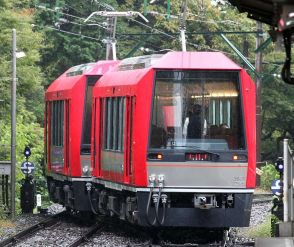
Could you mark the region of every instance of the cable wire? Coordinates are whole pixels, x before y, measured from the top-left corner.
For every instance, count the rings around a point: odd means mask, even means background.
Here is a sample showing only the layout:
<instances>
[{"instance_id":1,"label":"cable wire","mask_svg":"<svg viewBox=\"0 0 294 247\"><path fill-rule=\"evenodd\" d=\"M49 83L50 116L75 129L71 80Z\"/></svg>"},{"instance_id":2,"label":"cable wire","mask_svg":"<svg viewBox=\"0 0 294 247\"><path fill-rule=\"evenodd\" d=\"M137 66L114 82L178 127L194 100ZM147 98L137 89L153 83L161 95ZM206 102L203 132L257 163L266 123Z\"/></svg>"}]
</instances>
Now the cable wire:
<instances>
[{"instance_id":1,"label":"cable wire","mask_svg":"<svg viewBox=\"0 0 294 247\"><path fill-rule=\"evenodd\" d=\"M90 39L91 40L98 41L102 43L104 43L101 40L93 37L84 35L82 34L66 31L61 29L55 28L48 26L44 26L33 24L32 23L32 27L38 27L45 28L57 31L68 34L81 37L82 38Z\"/></svg>"},{"instance_id":2,"label":"cable wire","mask_svg":"<svg viewBox=\"0 0 294 247\"><path fill-rule=\"evenodd\" d=\"M153 192L153 188L150 188L150 190L147 203L146 210L146 216L145 214L147 222L150 226L154 226L156 223L156 216L155 216L153 221L151 222L149 218L149 212L151 204L151 199Z\"/></svg>"},{"instance_id":3,"label":"cable wire","mask_svg":"<svg viewBox=\"0 0 294 247\"><path fill-rule=\"evenodd\" d=\"M85 18L84 18L70 14L62 12L61 12L58 10L56 10L49 8L41 6L37 6L39 5L35 6L40 9L49 11L62 14L63 15L71 17L78 19L82 21L82 23L78 25L89 26L83 22L87 19ZM91 22L100 27L104 29L108 29L106 27L95 22L91 20L88 22Z\"/></svg>"}]
</instances>

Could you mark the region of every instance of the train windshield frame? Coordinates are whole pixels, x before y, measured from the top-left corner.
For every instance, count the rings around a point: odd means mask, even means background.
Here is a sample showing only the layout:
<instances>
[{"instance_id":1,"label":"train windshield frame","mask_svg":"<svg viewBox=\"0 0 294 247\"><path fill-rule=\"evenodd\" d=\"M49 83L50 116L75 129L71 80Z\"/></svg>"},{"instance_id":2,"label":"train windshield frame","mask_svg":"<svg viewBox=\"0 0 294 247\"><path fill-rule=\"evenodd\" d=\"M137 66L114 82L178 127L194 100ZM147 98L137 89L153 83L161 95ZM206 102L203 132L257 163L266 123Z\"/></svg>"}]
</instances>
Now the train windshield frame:
<instances>
[{"instance_id":1,"label":"train windshield frame","mask_svg":"<svg viewBox=\"0 0 294 247\"><path fill-rule=\"evenodd\" d=\"M149 137L149 149L178 150L184 149L203 150L246 150L246 146L242 100L239 71L209 70L158 70L155 77L151 117L151 123Z\"/></svg>"}]
</instances>

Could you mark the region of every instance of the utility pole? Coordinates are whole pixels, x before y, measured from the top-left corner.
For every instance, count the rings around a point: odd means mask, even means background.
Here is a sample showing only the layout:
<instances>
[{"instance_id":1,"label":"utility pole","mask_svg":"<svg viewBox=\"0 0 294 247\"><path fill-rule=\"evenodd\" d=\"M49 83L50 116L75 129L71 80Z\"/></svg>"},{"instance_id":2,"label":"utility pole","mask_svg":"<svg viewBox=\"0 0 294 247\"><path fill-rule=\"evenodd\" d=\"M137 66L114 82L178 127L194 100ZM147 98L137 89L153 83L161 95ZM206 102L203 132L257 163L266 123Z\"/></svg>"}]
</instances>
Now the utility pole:
<instances>
[{"instance_id":1,"label":"utility pole","mask_svg":"<svg viewBox=\"0 0 294 247\"><path fill-rule=\"evenodd\" d=\"M261 168L261 147L262 125L262 99L261 88L262 79L261 75L262 67L262 53L263 52L259 51L256 53L255 66L256 71L259 76L256 76L256 156L257 168ZM263 42L263 38L262 34L263 32L262 27L262 23L258 21L257 22L257 31L256 46L257 50ZM258 175L257 177L256 183L258 187L260 184L260 178Z\"/></svg>"},{"instance_id":2,"label":"utility pole","mask_svg":"<svg viewBox=\"0 0 294 247\"><path fill-rule=\"evenodd\" d=\"M179 15L180 29L180 36L182 47L182 51L186 52L186 36L185 38L186 30L186 23L187 7L187 0L183 0L182 2L181 9L181 14Z\"/></svg>"},{"instance_id":3,"label":"utility pole","mask_svg":"<svg viewBox=\"0 0 294 247\"><path fill-rule=\"evenodd\" d=\"M150 22L139 12L131 11L122 12L112 11L99 11L91 13L91 15L86 18L84 22L86 22L94 16L96 15L104 17L107 17L107 25L108 37L105 41L106 45L107 45L106 52L106 60L116 60L116 42L115 37L116 29L117 17L124 17L129 18L139 16L146 22Z\"/></svg>"},{"instance_id":4,"label":"utility pole","mask_svg":"<svg viewBox=\"0 0 294 247\"><path fill-rule=\"evenodd\" d=\"M17 81L16 74L16 30L12 28L12 73L11 94L11 216L14 220L15 216L15 195L16 167L16 85Z\"/></svg>"}]
</instances>

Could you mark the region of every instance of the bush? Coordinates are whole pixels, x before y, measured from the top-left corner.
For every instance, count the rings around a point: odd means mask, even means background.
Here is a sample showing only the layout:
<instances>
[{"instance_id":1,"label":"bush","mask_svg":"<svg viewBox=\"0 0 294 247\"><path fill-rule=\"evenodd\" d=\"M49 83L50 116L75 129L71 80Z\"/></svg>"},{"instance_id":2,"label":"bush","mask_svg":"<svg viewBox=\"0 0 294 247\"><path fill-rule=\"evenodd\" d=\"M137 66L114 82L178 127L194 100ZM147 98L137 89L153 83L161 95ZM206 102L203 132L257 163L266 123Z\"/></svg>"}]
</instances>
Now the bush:
<instances>
[{"instance_id":1,"label":"bush","mask_svg":"<svg viewBox=\"0 0 294 247\"><path fill-rule=\"evenodd\" d=\"M271 185L274 180L279 178L279 174L276 170L274 165L272 164L267 164L267 165L262 167L261 169L263 173L262 172L261 179L261 183L260 187L265 190L270 190L271 186Z\"/></svg>"},{"instance_id":2,"label":"bush","mask_svg":"<svg viewBox=\"0 0 294 247\"><path fill-rule=\"evenodd\" d=\"M268 216L265 221L261 224L257 225L259 226L252 227L249 229L248 230L247 234L250 238L263 237L271 237L271 216Z\"/></svg>"}]
</instances>

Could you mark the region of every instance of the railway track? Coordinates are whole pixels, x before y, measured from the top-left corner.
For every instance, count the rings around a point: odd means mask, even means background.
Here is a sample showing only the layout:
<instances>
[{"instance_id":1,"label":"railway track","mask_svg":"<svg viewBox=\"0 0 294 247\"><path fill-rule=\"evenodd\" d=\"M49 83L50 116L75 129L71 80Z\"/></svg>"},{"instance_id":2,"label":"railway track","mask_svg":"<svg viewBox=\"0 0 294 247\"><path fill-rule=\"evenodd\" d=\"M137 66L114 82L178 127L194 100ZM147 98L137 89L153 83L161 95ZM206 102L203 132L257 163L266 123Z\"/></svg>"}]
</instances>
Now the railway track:
<instances>
[{"instance_id":1,"label":"railway track","mask_svg":"<svg viewBox=\"0 0 294 247\"><path fill-rule=\"evenodd\" d=\"M273 199L273 195L268 193L263 193L261 194L254 194L253 199L253 203L260 203L271 202Z\"/></svg>"},{"instance_id":2,"label":"railway track","mask_svg":"<svg viewBox=\"0 0 294 247\"><path fill-rule=\"evenodd\" d=\"M51 233L44 233L41 238L43 245L47 241L50 247L50 238L45 240L47 234L49 237L52 233L52 229L59 233L61 228L70 235L65 242L63 242L62 246L72 247L81 246L99 246L100 241L107 236L108 233L113 234L114 238L115 238L116 233L118 237L122 231L123 235L131 237L141 235L140 231L150 236L144 237L135 244L126 244L126 242L121 242L124 246L133 247L184 247L188 246L191 247L195 246L200 247L236 247L247 247L254 246L254 241L245 241L241 243L240 241L235 242L229 240L225 245L224 242L220 243L201 244L193 241L188 241L189 237L186 239L187 243L179 244L176 237L175 241L169 241L166 239L160 237L154 241L153 236L144 231L144 229L139 230L137 227L122 224L116 220L109 220L109 218L105 218L100 221L85 228L76 229L76 233L70 233L63 228L70 222L62 222L64 221L68 221L68 218L64 218L66 212L61 213L56 215L31 226L16 234L0 242L0 247L5 246L12 246L20 244L24 242L28 244L31 239L42 232L46 231ZM258 194L254 196L253 203L266 203L272 201L272 195L268 194ZM51 246L60 246L61 242L56 241L56 245ZM39 246L36 240L34 247L35 246ZM40 240L40 235L36 238ZM100 246L104 246L102 242ZM62 234L58 235L62 237ZM70 221L72 221L71 217ZM69 228L73 226L69 226Z\"/></svg>"},{"instance_id":3,"label":"railway track","mask_svg":"<svg viewBox=\"0 0 294 247\"><path fill-rule=\"evenodd\" d=\"M88 242L89 239L95 234L102 231L104 227L105 226L101 223L97 223L90 227L90 229L77 239L75 240L66 247L77 247L82 245L83 243Z\"/></svg>"},{"instance_id":4,"label":"railway track","mask_svg":"<svg viewBox=\"0 0 294 247\"><path fill-rule=\"evenodd\" d=\"M19 242L21 242L25 240L32 235L41 230L45 228L54 226L55 225L59 222L60 218L64 217L66 214L66 212L64 211L51 217L35 224L11 236L5 239L0 242L0 247L11 246Z\"/></svg>"}]
</instances>

